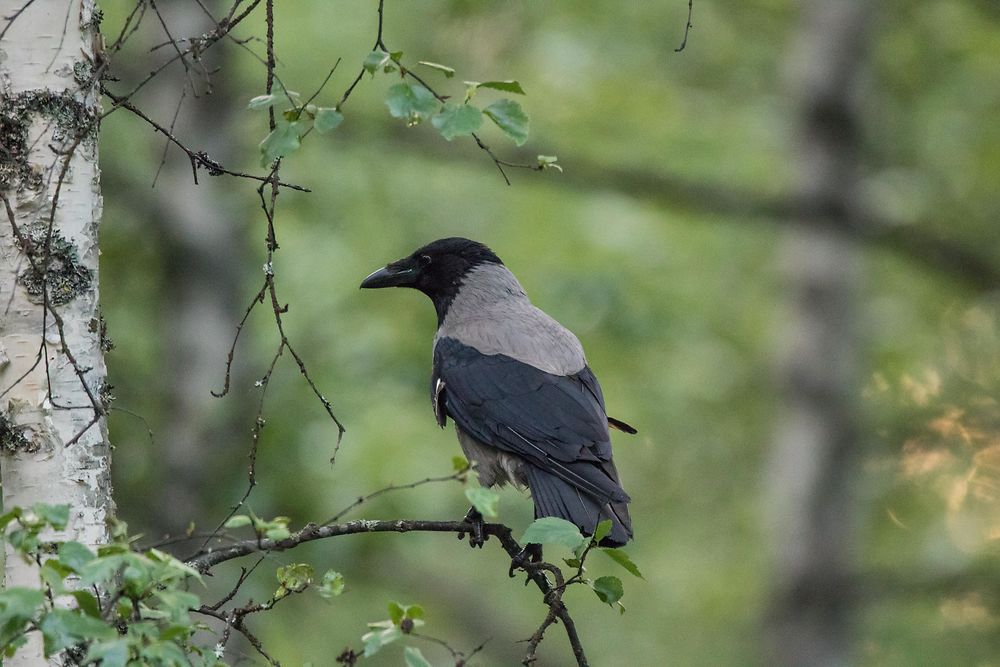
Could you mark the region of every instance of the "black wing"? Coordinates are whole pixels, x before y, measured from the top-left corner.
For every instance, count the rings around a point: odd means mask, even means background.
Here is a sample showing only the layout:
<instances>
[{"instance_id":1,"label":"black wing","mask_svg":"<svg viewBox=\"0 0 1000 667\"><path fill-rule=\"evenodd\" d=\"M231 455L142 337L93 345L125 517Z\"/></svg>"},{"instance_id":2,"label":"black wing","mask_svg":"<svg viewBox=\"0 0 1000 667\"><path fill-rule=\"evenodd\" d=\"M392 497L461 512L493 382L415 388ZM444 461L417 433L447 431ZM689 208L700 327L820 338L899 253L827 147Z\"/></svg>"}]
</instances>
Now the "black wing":
<instances>
[{"instance_id":1,"label":"black wing","mask_svg":"<svg viewBox=\"0 0 1000 667\"><path fill-rule=\"evenodd\" d=\"M486 355L452 338L442 337L435 346L433 390L441 379L444 383L444 406L458 426L481 442L518 455L533 466L590 496L601 505L608 503L627 503L629 498L621 487L613 464L607 417L599 384L588 366L571 376L553 375L505 355Z\"/></svg>"}]
</instances>

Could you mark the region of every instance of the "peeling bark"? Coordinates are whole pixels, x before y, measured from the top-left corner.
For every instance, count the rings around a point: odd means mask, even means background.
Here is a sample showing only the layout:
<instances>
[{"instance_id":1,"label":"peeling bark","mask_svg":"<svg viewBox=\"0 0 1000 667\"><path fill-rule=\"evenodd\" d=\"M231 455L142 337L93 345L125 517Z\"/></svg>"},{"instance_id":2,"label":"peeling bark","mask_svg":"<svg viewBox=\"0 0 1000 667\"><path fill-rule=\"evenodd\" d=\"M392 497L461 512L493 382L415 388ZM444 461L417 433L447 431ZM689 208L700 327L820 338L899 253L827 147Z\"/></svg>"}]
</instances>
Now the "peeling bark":
<instances>
[{"instance_id":1,"label":"peeling bark","mask_svg":"<svg viewBox=\"0 0 1000 667\"><path fill-rule=\"evenodd\" d=\"M0 455L4 508L40 503L70 505L70 522L60 539L73 539L92 546L108 541L107 522L115 509L111 497L110 452L101 398L106 386L98 306L98 224L102 208L97 152L97 118L100 108L96 87L91 80L97 35L94 0L36 0L21 13L0 44L0 142L5 148L0 159L0 188L14 211L14 224L0 205L0 369L0 410L5 428ZM5 561L5 585L38 587L36 569L16 557ZM38 633L30 633L31 640L7 665L45 665ZM44 301L61 317L64 335L60 335L51 310L46 314ZM86 389L77 373L82 371ZM53 199L58 198L53 218ZM36 364L44 344L43 358Z\"/></svg>"}]
</instances>

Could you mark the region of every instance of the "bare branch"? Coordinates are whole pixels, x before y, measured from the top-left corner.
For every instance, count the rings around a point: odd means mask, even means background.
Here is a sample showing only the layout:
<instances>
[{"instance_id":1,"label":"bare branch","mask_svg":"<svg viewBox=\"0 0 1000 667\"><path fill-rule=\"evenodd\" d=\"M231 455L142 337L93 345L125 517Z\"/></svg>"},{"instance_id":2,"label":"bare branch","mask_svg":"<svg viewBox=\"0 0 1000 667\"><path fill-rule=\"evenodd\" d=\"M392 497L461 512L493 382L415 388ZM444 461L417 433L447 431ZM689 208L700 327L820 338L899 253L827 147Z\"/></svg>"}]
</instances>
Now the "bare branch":
<instances>
[{"instance_id":1,"label":"bare branch","mask_svg":"<svg viewBox=\"0 0 1000 667\"><path fill-rule=\"evenodd\" d=\"M152 70L127 93L118 97L113 106L102 113L100 117L102 119L115 111L121 106L120 100L128 101L140 90L144 87L164 70L179 59L196 51L202 53L222 39L233 29L249 16L259 5L262 0L253 0L239 15L234 17L236 11L241 3L241 0L236 0L227 17L218 22L215 29L198 38L192 38L188 40L190 46L183 50L178 49L178 53L167 60ZM116 44L119 49L120 44Z\"/></svg>"},{"instance_id":2,"label":"bare branch","mask_svg":"<svg viewBox=\"0 0 1000 667\"><path fill-rule=\"evenodd\" d=\"M118 107L126 109L146 122L184 152L191 162L194 175L194 182L197 183L197 168L205 168L211 176L223 174L255 181L263 184L272 182L272 177L264 177L237 171L229 170L213 159L203 151L196 151L187 147L166 128L152 119L146 114L135 106L124 97L120 97L110 92L106 87L102 86L102 93L114 102ZM278 181L277 186L303 192L311 192L308 188L294 184Z\"/></svg>"},{"instance_id":3,"label":"bare branch","mask_svg":"<svg viewBox=\"0 0 1000 667\"><path fill-rule=\"evenodd\" d=\"M370 533L443 532L461 534L471 532L472 524L465 521L393 520L361 520L323 526L311 523L284 540L250 539L231 546L199 554L186 560L187 564L204 574L219 564L255 553L279 552L289 550L307 542L350 534ZM542 591L550 613L563 624L579 667L586 667L588 663L574 622L562 600L565 583L558 568L548 563L535 563L524 566L530 580ZM484 535L497 537L502 547L512 559L522 551L521 547L512 536L511 529L504 524L488 523L483 525ZM557 581L554 588L544 575L546 571L551 572ZM553 621L547 621L539 630L541 634Z\"/></svg>"}]
</instances>

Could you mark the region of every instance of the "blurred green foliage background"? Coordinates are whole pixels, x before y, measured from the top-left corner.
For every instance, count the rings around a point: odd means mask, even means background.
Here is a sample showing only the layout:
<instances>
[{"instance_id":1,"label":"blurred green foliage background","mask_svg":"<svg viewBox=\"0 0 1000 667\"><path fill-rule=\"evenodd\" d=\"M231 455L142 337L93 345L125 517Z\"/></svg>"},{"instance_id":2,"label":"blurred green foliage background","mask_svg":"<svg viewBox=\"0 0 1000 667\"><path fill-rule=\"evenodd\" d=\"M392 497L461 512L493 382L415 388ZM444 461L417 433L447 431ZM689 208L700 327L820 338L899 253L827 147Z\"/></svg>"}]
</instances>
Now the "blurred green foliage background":
<instances>
[{"instance_id":1,"label":"blurred green foliage background","mask_svg":"<svg viewBox=\"0 0 1000 667\"><path fill-rule=\"evenodd\" d=\"M615 438L617 464L632 498L636 539L629 549L647 580L627 579L622 617L582 589L567 596L594 665L756 665L770 579L768 547L781 537L765 532L764 475L775 410L771 360L783 327L783 290L778 256L783 222L754 215L754 200L783 195L793 186L795 118L786 83L799 12L795 3L759 0L735 4L696 0L688 47L678 54L687 3L388 2L384 41L409 63L427 59L457 68L455 80L425 73L440 91L461 96L461 80L518 79L528 94L519 100L531 116L531 137L519 150L492 127L483 138L504 159L533 162L537 154L558 155L565 173L514 171L508 188L490 159L466 138L447 143L429 125L410 128L390 117L382 101L394 75L366 76L343 109L346 121L329 136L310 135L282 167L282 178L311 188L311 194L283 191L278 200L276 273L289 335L348 431L331 467L337 432L285 353L268 389L251 508L261 516L288 515L295 525L323 520L361 495L386 486L447 474L458 448L453 431L436 429L427 396L434 313L422 295L401 291L362 293L356 287L365 274L439 236L462 235L486 242L504 259L539 305L580 336L614 415L638 426L640 436ZM102 229L102 303L116 350L107 356L119 410L111 414L119 515L151 542L167 531L211 530L244 492L250 432L264 374L279 340L267 304L255 312L237 350L233 389L223 400L208 394L222 385L226 348L263 275L265 223L253 183L201 173L196 200L186 157L172 148L153 190L164 142L139 121L116 111L101 127L106 209ZM1000 421L996 401L1000 372L997 301L954 275L933 271L889 247L867 252L863 295L865 464L857 495L865 507L860 563L873 573L856 625L860 665L998 665L996 558L1000 524ZM999 265L1000 10L994 2L889 0L878 5L864 99L864 200L878 214L976 249ZM489 640L477 664L515 665L544 611L535 591L507 578L507 558L495 544L475 553L448 535L388 534L329 539L267 558L246 591L259 600L273 592L275 566L302 561L343 572L348 592L331 602L296 596L250 624L283 664L327 665L395 600L427 608L427 631L465 650ZM375 2L277 2L276 39L280 78L292 89L309 96L339 57L343 60L316 103L335 105L375 41ZM246 110L247 100L264 92L263 45L216 46L213 96L188 97L178 116L178 137L232 167L259 173L257 144L267 134L265 113ZM460 484L450 483L387 494L355 510L353 517L458 519L468 507ZM166 57L159 26L149 19L111 69L127 84ZM159 123L169 124L186 79L178 72L139 94L137 100ZM194 276L196 290L222 297L225 325L197 333L198 312L178 285ZM519 532L531 519L530 499L506 489L500 517ZM197 262L170 221L194 201L194 237L206 229ZM556 627L543 644L541 664L567 664L568 644ZM713 189L746 195L746 215L719 213ZM105 0L105 32L114 36L132 2ZM167 15L205 31L198 5L176 2ZM197 429L196 446L169 455L180 428ZM671 197L677 183L708 186L702 195ZM663 188L630 187L629 173L662 180ZM398 646L365 662L402 665ZM593 559L593 574L615 573L612 561ZM259 19L236 32L241 38L264 33ZM161 491L183 478L182 503ZM424 645L425 656L444 665L446 652ZM214 344L208 364L190 350Z\"/></svg>"}]
</instances>

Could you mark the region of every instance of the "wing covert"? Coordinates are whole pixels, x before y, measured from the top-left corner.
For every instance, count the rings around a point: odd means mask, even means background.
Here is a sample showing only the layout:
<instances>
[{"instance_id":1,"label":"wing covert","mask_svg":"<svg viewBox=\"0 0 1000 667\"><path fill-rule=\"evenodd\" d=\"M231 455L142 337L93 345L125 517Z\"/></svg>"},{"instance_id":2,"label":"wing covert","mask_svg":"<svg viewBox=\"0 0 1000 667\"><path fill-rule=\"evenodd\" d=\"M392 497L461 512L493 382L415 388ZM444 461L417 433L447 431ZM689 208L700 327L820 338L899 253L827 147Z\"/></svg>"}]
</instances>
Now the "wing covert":
<instances>
[{"instance_id":1,"label":"wing covert","mask_svg":"<svg viewBox=\"0 0 1000 667\"><path fill-rule=\"evenodd\" d=\"M618 501L628 498L617 481L611 461L611 446L601 390L592 372L586 367L578 373L566 376L554 375L502 354L485 355L455 339L443 337L436 342L434 353L434 376L445 383L444 401L447 412L461 428L481 442L518 455L539 468L556 475L577 488L599 498Z\"/></svg>"}]
</instances>

